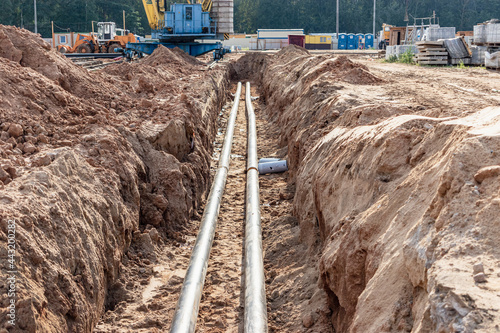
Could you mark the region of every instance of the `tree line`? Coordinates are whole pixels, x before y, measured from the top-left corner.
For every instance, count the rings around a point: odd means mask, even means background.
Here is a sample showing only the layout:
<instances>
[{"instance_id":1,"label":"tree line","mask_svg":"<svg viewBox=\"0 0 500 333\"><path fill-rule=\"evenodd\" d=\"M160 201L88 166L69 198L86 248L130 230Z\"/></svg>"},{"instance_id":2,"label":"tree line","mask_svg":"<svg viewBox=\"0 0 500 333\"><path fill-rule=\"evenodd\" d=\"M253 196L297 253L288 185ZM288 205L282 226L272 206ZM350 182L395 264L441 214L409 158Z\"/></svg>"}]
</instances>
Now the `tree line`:
<instances>
[{"instance_id":1,"label":"tree line","mask_svg":"<svg viewBox=\"0 0 500 333\"><path fill-rule=\"evenodd\" d=\"M336 1L304 0L234 0L234 27L237 32L253 33L260 28L304 28L306 33L324 33L336 31ZM381 30L382 23L400 26L406 26L405 13L408 13L409 22L413 24L413 18L430 17L434 10L441 26L456 27L458 31L469 31L473 29L473 25L494 18L500 18L500 1L494 0L376 0L376 31ZM339 32L364 33L372 32L373 26L373 8L374 0L339 0Z\"/></svg>"},{"instance_id":2,"label":"tree line","mask_svg":"<svg viewBox=\"0 0 500 333\"><path fill-rule=\"evenodd\" d=\"M234 0L234 30L238 33L255 33L258 28L302 28L308 33L336 32L336 0L323 1L317 0ZM91 21L114 21L122 28L123 10L126 15L126 27L138 35L150 34L150 30L141 0L38 0L37 5L38 31L45 37L51 37L51 21L55 22L55 31L87 32L92 30ZM429 17L435 11L441 26L454 26L459 31L472 30L473 25L494 18L500 18L500 0L377 0L376 30L380 30L383 23L401 26L407 25L404 20L406 11L411 24L414 17ZM340 32L366 33L372 31L373 13L373 0L339 0ZM34 31L34 0L0 0L0 23L22 27ZM168 4L175 1L167 0Z\"/></svg>"},{"instance_id":3,"label":"tree line","mask_svg":"<svg viewBox=\"0 0 500 333\"><path fill-rule=\"evenodd\" d=\"M150 30L141 0L37 0L37 21L38 31L44 37L51 37L52 21L54 22L54 31L59 32L69 31L78 32L88 32L92 30L92 21L101 22L107 21L116 22L118 27L122 29L123 23L123 11L125 11L126 21L126 28L139 35L149 34ZM34 0L0 0L0 24L13 25L34 31Z\"/></svg>"}]
</instances>

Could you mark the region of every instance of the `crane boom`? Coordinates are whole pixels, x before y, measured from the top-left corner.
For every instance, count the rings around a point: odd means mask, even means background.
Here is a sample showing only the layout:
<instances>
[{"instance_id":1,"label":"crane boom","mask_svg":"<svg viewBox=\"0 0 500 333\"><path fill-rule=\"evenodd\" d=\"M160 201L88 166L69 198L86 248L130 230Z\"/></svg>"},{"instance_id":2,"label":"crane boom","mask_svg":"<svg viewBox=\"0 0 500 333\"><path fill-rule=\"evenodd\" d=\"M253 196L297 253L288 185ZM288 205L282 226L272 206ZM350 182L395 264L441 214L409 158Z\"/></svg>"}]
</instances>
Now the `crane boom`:
<instances>
[{"instance_id":1,"label":"crane boom","mask_svg":"<svg viewBox=\"0 0 500 333\"><path fill-rule=\"evenodd\" d=\"M202 6L202 10L205 12L210 12L212 8L212 4L213 4L212 0L194 0L196 1L191 0L187 0L187 1L189 4L196 3L200 3Z\"/></svg>"},{"instance_id":2,"label":"crane boom","mask_svg":"<svg viewBox=\"0 0 500 333\"><path fill-rule=\"evenodd\" d=\"M157 29L161 28L164 21L165 4L165 0L142 0L144 7L148 20L151 29Z\"/></svg>"}]
</instances>

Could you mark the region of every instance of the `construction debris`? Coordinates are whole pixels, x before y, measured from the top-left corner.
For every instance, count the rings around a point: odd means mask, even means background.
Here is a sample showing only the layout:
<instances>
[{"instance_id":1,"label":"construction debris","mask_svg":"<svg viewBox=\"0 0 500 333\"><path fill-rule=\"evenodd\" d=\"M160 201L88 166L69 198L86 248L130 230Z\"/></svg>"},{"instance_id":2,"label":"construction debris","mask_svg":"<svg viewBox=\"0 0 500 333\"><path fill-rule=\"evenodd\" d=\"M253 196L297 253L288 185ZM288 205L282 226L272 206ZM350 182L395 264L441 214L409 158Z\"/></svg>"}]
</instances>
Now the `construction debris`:
<instances>
[{"instance_id":1,"label":"construction debris","mask_svg":"<svg viewBox=\"0 0 500 333\"><path fill-rule=\"evenodd\" d=\"M500 52L491 53L487 52L485 52L485 67L487 68L496 69L500 69Z\"/></svg>"}]
</instances>

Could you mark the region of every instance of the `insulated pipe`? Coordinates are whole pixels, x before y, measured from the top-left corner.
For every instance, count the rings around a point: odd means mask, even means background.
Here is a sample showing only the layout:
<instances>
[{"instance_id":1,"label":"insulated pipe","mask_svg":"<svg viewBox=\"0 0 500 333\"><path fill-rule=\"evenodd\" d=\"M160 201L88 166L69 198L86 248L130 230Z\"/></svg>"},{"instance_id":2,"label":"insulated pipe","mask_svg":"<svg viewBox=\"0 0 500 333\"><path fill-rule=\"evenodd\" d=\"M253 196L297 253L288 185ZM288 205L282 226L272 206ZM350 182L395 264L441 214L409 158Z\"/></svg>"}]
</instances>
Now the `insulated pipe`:
<instances>
[{"instance_id":1,"label":"insulated pipe","mask_svg":"<svg viewBox=\"0 0 500 333\"><path fill-rule=\"evenodd\" d=\"M241 92L241 84L239 82L233 105L228 122L221 156L216 174L202 218L199 232L195 243L181 291L174 316L170 331L172 333L186 333L194 332L196 324L201 296L208 265L208 261L214 237L220 204L226 182L229 164L234 128Z\"/></svg>"},{"instance_id":2,"label":"insulated pipe","mask_svg":"<svg viewBox=\"0 0 500 333\"><path fill-rule=\"evenodd\" d=\"M267 311L265 291L265 283L261 231L261 226L258 169L257 150L257 137L254 110L251 103L250 83L246 82L246 106L248 122L248 135L247 140L248 144L247 161L246 205L245 244L245 294L244 317L244 333L268 333L267 320Z\"/></svg>"}]
</instances>

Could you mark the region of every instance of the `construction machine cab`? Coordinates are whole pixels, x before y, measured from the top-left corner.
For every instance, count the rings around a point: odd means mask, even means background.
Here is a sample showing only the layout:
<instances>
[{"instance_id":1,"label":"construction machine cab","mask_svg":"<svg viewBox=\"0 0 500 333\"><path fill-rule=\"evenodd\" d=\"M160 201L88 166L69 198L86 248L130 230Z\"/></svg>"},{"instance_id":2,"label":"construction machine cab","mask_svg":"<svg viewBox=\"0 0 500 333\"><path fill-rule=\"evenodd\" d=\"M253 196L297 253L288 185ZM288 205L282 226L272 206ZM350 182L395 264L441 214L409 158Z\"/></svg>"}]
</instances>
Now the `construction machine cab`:
<instances>
[{"instance_id":1,"label":"construction machine cab","mask_svg":"<svg viewBox=\"0 0 500 333\"><path fill-rule=\"evenodd\" d=\"M98 38L100 42L104 42L109 41L115 39L116 33L116 23L114 22L98 22Z\"/></svg>"}]
</instances>

